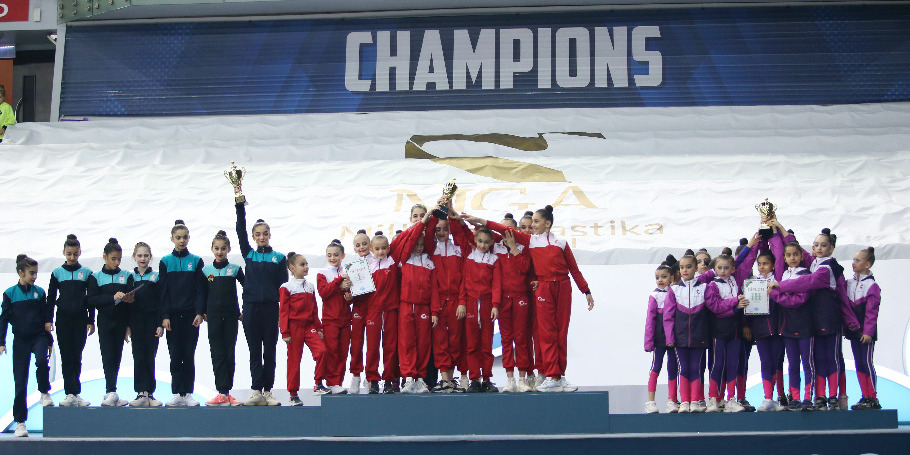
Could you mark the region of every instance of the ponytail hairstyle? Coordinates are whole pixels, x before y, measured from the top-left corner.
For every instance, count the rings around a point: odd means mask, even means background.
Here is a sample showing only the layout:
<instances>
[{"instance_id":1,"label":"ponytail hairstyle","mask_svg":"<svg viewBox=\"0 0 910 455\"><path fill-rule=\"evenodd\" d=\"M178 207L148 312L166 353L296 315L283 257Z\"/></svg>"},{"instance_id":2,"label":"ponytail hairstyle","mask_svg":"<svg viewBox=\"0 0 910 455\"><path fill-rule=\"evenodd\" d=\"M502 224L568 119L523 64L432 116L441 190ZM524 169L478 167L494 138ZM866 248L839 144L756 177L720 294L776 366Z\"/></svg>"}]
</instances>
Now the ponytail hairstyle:
<instances>
[{"instance_id":1,"label":"ponytail hairstyle","mask_svg":"<svg viewBox=\"0 0 910 455\"><path fill-rule=\"evenodd\" d=\"M516 229L518 227L518 223L515 219L512 213L506 213L502 221L503 224L509 223L513 224Z\"/></svg>"},{"instance_id":2,"label":"ponytail hairstyle","mask_svg":"<svg viewBox=\"0 0 910 455\"><path fill-rule=\"evenodd\" d=\"M270 226L262 219L257 219L257 220L253 225L251 229L251 233L261 226L265 226L267 230L271 231L270 230Z\"/></svg>"},{"instance_id":3,"label":"ponytail hairstyle","mask_svg":"<svg viewBox=\"0 0 910 455\"><path fill-rule=\"evenodd\" d=\"M110 238L108 243L106 245L103 250L104 255L107 255L116 252L122 253L122 248L119 244L117 238Z\"/></svg>"},{"instance_id":4,"label":"ponytail hairstyle","mask_svg":"<svg viewBox=\"0 0 910 455\"><path fill-rule=\"evenodd\" d=\"M825 228L821 230L820 236L822 235L827 237L832 248L836 247L836 242L837 236L831 232L830 228Z\"/></svg>"},{"instance_id":5,"label":"ponytail hairstyle","mask_svg":"<svg viewBox=\"0 0 910 455\"><path fill-rule=\"evenodd\" d=\"M553 212L553 207L550 205L546 205L543 209L538 209L535 213L541 216L545 220L551 222L550 228L547 230L551 229L554 221Z\"/></svg>"},{"instance_id":6,"label":"ponytail hairstyle","mask_svg":"<svg viewBox=\"0 0 910 455\"><path fill-rule=\"evenodd\" d=\"M866 252L866 258L869 263L870 263L870 268L873 264L874 266L875 258L874 249L871 245L863 250L861 250Z\"/></svg>"},{"instance_id":7,"label":"ponytail hairstyle","mask_svg":"<svg viewBox=\"0 0 910 455\"><path fill-rule=\"evenodd\" d=\"M737 257L748 244L748 239L744 238L741 238L737 247L735 251Z\"/></svg>"},{"instance_id":8,"label":"ponytail hairstyle","mask_svg":"<svg viewBox=\"0 0 910 455\"><path fill-rule=\"evenodd\" d=\"M384 235L383 231L376 231L370 242L372 244L371 245L377 241L378 240L383 240L387 242L389 242L388 238Z\"/></svg>"},{"instance_id":9,"label":"ponytail hairstyle","mask_svg":"<svg viewBox=\"0 0 910 455\"><path fill-rule=\"evenodd\" d=\"M38 267L38 262L35 260L29 257L25 254L19 254L16 259L16 272L24 271L28 268L34 267Z\"/></svg>"},{"instance_id":10,"label":"ponytail hairstyle","mask_svg":"<svg viewBox=\"0 0 910 455\"><path fill-rule=\"evenodd\" d=\"M219 230L213 239L212 244L214 247L214 242L217 241L224 241L227 246L229 250L231 246L229 238L227 237L227 233L223 230Z\"/></svg>"},{"instance_id":11,"label":"ponytail hairstyle","mask_svg":"<svg viewBox=\"0 0 910 455\"><path fill-rule=\"evenodd\" d=\"M69 247L74 247L81 248L81 245L75 234L68 234L66 240L64 244L64 248Z\"/></svg>"},{"instance_id":12,"label":"ponytail hairstyle","mask_svg":"<svg viewBox=\"0 0 910 455\"><path fill-rule=\"evenodd\" d=\"M333 239L327 246L327 248L331 248L334 247L340 249L341 253L344 253L344 248L340 240L336 239ZM358 235L362 232L358 231ZM365 230L363 233L365 234Z\"/></svg>"},{"instance_id":13,"label":"ponytail hairstyle","mask_svg":"<svg viewBox=\"0 0 910 455\"><path fill-rule=\"evenodd\" d=\"M171 230L171 235L173 236L177 230L185 230L189 233L189 230L185 223L182 219L179 219L175 220L174 225Z\"/></svg>"},{"instance_id":14,"label":"ponytail hairstyle","mask_svg":"<svg viewBox=\"0 0 910 455\"><path fill-rule=\"evenodd\" d=\"M149 245L145 242L140 241L135 244L134 248L133 255L135 255L138 249L142 247L148 249L150 254L151 254L151 249Z\"/></svg>"},{"instance_id":15,"label":"ponytail hairstyle","mask_svg":"<svg viewBox=\"0 0 910 455\"><path fill-rule=\"evenodd\" d=\"M663 262L657 267L656 271L665 270L669 272L672 277L678 272L678 262L676 258L670 253Z\"/></svg>"}]
</instances>

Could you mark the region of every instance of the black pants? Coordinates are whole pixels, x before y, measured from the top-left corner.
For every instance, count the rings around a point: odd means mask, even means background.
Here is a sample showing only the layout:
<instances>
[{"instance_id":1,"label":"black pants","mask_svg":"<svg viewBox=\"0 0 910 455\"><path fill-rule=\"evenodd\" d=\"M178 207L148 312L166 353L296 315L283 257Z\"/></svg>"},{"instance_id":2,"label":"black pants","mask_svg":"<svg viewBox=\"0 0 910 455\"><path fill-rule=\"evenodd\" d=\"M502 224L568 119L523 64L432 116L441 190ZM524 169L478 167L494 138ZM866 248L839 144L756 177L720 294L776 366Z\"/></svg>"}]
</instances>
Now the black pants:
<instances>
[{"instance_id":1,"label":"black pants","mask_svg":"<svg viewBox=\"0 0 910 455\"><path fill-rule=\"evenodd\" d=\"M227 395L233 387L235 368L235 349L238 333L238 317L216 316L209 315L207 323L210 348L215 379L216 390L220 393Z\"/></svg>"},{"instance_id":2,"label":"black pants","mask_svg":"<svg viewBox=\"0 0 910 455\"><path fill-rule=\"evenodd\" d=\"M53 340L50 334L45 331L35 335L28 336L14 335L12 350L15 394L14 398L13 415L15 422L26 422L28 411L26 402L28 381L28 371L31 355L35 354L36 376L38 384L38 390L43 393L48 393L50 389L49 374L49 350Z\"/></svg>"},{"instance_id":3,"label":"black pants","mask_svg":"<svg viewBox=\"0 0 910 455\"><path fill-rule=\"evenodd\" d=\"M147 312L141 311L131 311L129 321L132 343L132 353L134 361L134 388L137 393L147 392L152 393L156 390L155 363L160 339L156 335L156 331L160 325L161 321L156 311Z\"/></svg>"},{"instance_id":4,"label":"black pants","mask_svg":"<svg viewBox=\"0 0 910 455\"><path fill-rule=\"evenodd\" d=\"M432 336L431 339L431 344L429 354L429 358L426 371L425 382L428 387L431 388L436 386L438 381L438 370L435 365L435 360L433 354L434 350L432 346Z\"/></svg>"},{"instance_id":5,"label":"black pants","mask_svg":"<svg viewBox=\"0 0 910 455\"><path fill-rule=\"evenodd\" d=\"M276 352L279 332L278 327L278 302L256 302L243 304L243 326L250 353L250 367L253 390L271 390L275 382Z\"/></svg>"},{"instance_id":6,"label":"black pants","mask_svg":"<svg viewBox=\"0 0 910 455\"><path fill-rule=\"evenodd\" d=\"M117 392L117 382L128 321L127 313L119 308L111 308L98 312L98 335L106 386L106 392Z\"/></svg>"},{"instance_id":7,"label":"black pants","mask_svg":"<svg viewBox=\"0 0 910 455\"><path fill-rule=\"evenodd\" d=\"M167 343L170 356L170 368L172 379L172 393L183 395L194 392L195 364L194 359L199 333L199 328L192 325L195 316L195 311L191 310L171 312L170 317L171 332L167 332Z\"/></svg>"},{"instance_id":8,"label":"black pants","mask_svg":"<svg viewBox=\"0 0 910 455\"><path fill-rule=\"evenodd\" d=\"M87 324L85 314L69 314L58 311L56 315L56 335L61 361L61 371L64 382L64 390L67 395L77 395L81 393L81 386L80 377L82 366L82 357L87 337Z\"/></svg>"}]
</instances>

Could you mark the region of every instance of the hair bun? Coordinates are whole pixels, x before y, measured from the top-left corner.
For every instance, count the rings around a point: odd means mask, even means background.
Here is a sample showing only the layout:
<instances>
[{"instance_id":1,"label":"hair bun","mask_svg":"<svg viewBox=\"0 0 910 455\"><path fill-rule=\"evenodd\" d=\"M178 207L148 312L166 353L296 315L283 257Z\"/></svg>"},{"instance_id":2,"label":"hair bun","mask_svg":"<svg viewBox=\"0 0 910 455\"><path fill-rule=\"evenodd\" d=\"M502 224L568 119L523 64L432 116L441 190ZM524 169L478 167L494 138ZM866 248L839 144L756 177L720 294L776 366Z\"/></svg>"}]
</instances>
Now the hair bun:
<instances>
[{"instance_id":1,"label":"hair bun","mask_svg":"<svg viewBox=\"0 0 910 455\"><path fill-rule=\"evenodd\" d=\"M358 236L360 234L365 234L363 235L367 234L367 231L365 229L361 229L357 231Z\"/></svg>"},{"instance_id":2,"label":"hair bun","mask_svg":"<svg viewBox=\"0 0 910 455\"><path fill-rule=\"evenodd\" d=\"M669 266L671 266L677 263L678 262L676 258L671 254L667 255L665 260L664 263Z\"/></svg>"},{"instance_id":3,"label":"hair bun","mask_svg":"<svg viewBox=\"0 0 910 455\"><path fill-rule=\"evenodd\" d=\"M546 205L544 208L545 211L552 213L554 210L552 206L550 205Z\"/></svg>"},{"instance_id":4,"label":"hair bun","mask_svg":"<svg viewBox=\"0 0 910 455\"><path fill-rule=\"evenodd\" d=\"M821 231L822 234L829 235L831 234L831 232L830 228L823 228Z\"/></svg>"},{"instance_id":5,"label":"hair bun","mask_svg":"<svg viewBox=\"0 0 910 455\"><path fill-rule=\"evenodd\" d=\"M68 234L67 236L67 240L77 240L77 236L74 234Z\"/></svg>"},{"instance_id":6,"label":"hair bun","mask_svg":"<svg viewBox=\"0 0 910 455\"><path fill-rule=\"evenodd\" d=\"M216 235L216 236L220 236L225 237L227 236L226 232L223 230L219 230Z\"/></svg>"},{"instance_id":7,"label":"hair bun","mask_svg":"<svg viewBox=\"0 0 910 455\"><path fill-rule=\"evenodd\" d=\"M259 223L264 223L264 220L260 218L259 220L258 218L256 222Z\"/></svg>"},{"instance_id":8,"label":"hair bun","mask_svg":"<svg viewBox=\"0 0 910 455\"><path fill-rule=\"evenodd\" d=\"M740 245L746 245L748 244L748 240L745 238L741 238L739 242Z\"/></svg>"},{"instance_id":9,"label":"hair bun","mask_svg":"<svg viewBox=\"0 0 910 455\"><path fill-rule=\"evenodd\" d=\"M297 253L293 251L291 251L286 255L289 257L295 256Z\"/></svg>"},{"instance_id":10,"label":"hair bun","mask_svg":"<svg viewBox=\"0 0 910 455\"><path fill-rule=\"evenodd\" d=\"M180 219L176 219L174 224L177 225L185 225L185 224L184 220Z\"/></svg>"},{"instance_id":11,"label":"hair bun","mask_svg":"<svg viewBox=\"0 0 910 455\"><path fill-rule=\"evenodd\" d=\"M514 221L514 217L512 213L506 213L504 217L506 219L513 219Z\"/></svg>"},{"instance_id":12,"label":"hair bun","mask_svg":"<svg viewBox=\"0 0 910 455\"><path fill-rule=\"evenodd\" d=\"M692 249L688 249L684 252L684 256L694 256L695 254L695 253Z\"/></svg>"},{"instance_id":13,"label":"hair bun","mask_svg":"<svg viewBox=\"0 0 910 455\"><path fill-rule=\"evenodd\" d=\"M531 211L525 211L523 217L533 217L533 212Z\"/></svg>"},{"instance_id":14,"label":"hair bun","mask_svg":"<svg viewBox=\"0 0 910 455\"><path fill-rule=\"evenodd\" d=\"M792 235L793 233L794 235L794 231L791 229L787 229L787 232Z\"/></svg>"},{"instance_id":15,"label":"hair bun","mask_svg":"<svg viewBox=\"0 0 910 455\"><path fill-rule=\"evenodd\" d=\"M119 244L118 240L117 239L112 237L113 238L109 238L109 243L115 244Z\"/></svg>"},{"instance_id":16,"label":"hair bun","mask_svg":"<svg viewBox=\"0 0 910 455\"><path fill-rule=\"evenodd\" d=\"M873 253L874 255L875 249L874 251L874 247L870 246L867 249L867 250L869 253Z\"/></svg>"},{"instance_id":17,"label":"hair bun","mask_svg":"<svg viewBox=\"0 0 910 455\"><path fill-rule=\"evenodd\" d=\"M374 236L379 236L383 235L383 231L376 231L374 234Z\"/></svg>"},{"instance_id":18,"label":"hair bun","mask_svg":"<svg viewBox=\"0 0 910 455\"><path fill-rule=\"evenodd\" d=\"M18 254L16 258L16 262L18 263L28 258L29 257L25 254Z\"/></svg>"},{"instance_id":19,"label":"hair bun","mask_svg":"<svg viewBox=\"0 0 910 455\"><path fill-rule=\"evenodd\" d=\"M334 239L329 243L334 244L341 244L341 241L338 239Z\"/></svg>"},{"instance_id":20,"label":"hair bun","mask_svg":"<svg viewBox=\"0 0 910 455\"><path fill-rule=\"evenodd\" d=\"M396 230L395 234L398 235L402 233L404 231L400 230Z\"/></svg>"}]
</instances>

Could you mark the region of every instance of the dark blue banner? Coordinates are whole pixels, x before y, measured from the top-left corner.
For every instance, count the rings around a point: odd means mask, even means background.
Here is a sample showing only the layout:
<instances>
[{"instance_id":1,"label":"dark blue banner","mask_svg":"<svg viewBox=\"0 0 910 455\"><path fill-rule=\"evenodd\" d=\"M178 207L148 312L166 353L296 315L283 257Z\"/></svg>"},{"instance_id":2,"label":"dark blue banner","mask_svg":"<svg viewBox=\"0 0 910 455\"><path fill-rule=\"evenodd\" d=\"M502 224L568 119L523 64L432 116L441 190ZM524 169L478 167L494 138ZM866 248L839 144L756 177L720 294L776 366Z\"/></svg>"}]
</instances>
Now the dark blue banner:
<instances>
[{"instance_id":1,"label":"dark blue banner","mask_svg":"<svg viewBox=\"0 0 910 455\"><path fill-rule=\"evenodd\" d=\"M838 104L910 100L910 5L760 8L652 9L553 14L400 18L178 23L69 27L66 35L60 115L199 115L418 110L585 107Z\"/></svg>"}]
</instances>

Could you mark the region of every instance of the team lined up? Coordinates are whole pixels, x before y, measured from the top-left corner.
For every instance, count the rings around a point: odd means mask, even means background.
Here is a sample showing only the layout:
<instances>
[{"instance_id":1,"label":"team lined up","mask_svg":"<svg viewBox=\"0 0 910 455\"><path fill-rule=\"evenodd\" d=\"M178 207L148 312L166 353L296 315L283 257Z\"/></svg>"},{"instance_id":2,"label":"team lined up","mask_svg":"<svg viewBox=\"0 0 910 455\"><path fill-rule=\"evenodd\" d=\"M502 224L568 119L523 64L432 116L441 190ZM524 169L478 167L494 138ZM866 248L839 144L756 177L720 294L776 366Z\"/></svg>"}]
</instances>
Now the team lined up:
<instances>
[{"instance_id":1,"label":"team lined up","mask_svg":"<svg viewBox=\"0 0 910 455\"><path fill-rule=\"evenodd\" d=\"M873 359L881 294L870 269L876 260L872 246L859 251L853 257L853 277L846 280L842 268L832 256L837 237L825 228L813 242L811 253L803 249L792 234L775 219L767 221L774 233L765 240L757 232L750 241L743 240L735 258L728 251L711 261L707 251L687 252L678 262L671 256L655 270L657 287L650 296L646 322L644 349L653 354L645 412L659 412L655 401L656 382L666 355L667 361L669 396L667 412L738 412L756 410L744 399L747 368L752 347L756 346L760 359L764 398L757 411L804 410L845 410L848 406L841 340L844 336L850 341L862 397L852 410L881 409L876 392L876 378ZM768 315L745 314L743 310L751 303L742 293L744 281L750 278L769 280L770 305ZM789 385L785 388L783 378L785 353L788 363ZM704 377L706 366L709 372L708 396L705 400ZM778 391L778 401L772 399L775 385ZM804 387L801 391L801 366ZM758 274L752 274L756 263Z\"/></svg>"},{"instance_id":2,"label":"team lined up","mask_svg":"<svg viewBox=\"0 0 910 455\"><path fill-rule=\"evenodd\" d=\"M81 246L75 235L68 236L64 246L65 263L53 271L47 295L36 283L38 262L21 254L17 261L18 284L4 292L0 329L0 353L5 352L7 324L13 324L13 358L16 389L14 420L22 424L28 415L25 403L28 363L35 353L41 404L51 405L47 358L56 326L66 396L60 406L89 406L81 396L81 362L86 340L97 328L106 386L102 406L156 406L154 363L160 337L167 335L173 395L167 406L194 406L195 354L201 323L207 323L217 394L207 405L241 405L232 395L238 325L242 324L250 352L251 395L244 405L280 405L271 392L275 378L278 333L288 345L288 384L292 405L299 405L299 369L304 345L308 346L315 361L316 393L360 393L361 374L365 371L370 393L380 393L379 380L384 380L383 393L398 392L401 378L406 380L401 393L429 392L424 380L431 349L442 377L434 392L492 392L493 322L498 318L503 342L503 363L510 381L503 391L575 391L565 380L567 332L572 303L569 274L587 297L589 310L594 302L567 243L550 232L553 221L552 207L526 213L518 222L508 214L501 224L455 213L449 204L429 213L421 204L411 208L411 226L390 240L380 232L370 239L362 229L353 240L356 255L367 260L376 291L354 297L345 268L344 246L335 240L326 247L327 267L317 273L315 283L309 281L306 257L292 252L286 256L271 249L269 225L259 219L250 230L255 247L249 243L244 204L236 204L236 228L244 265L232 264L226 258L232 246L224 231L219 231L210 245L216 261L208 265L188 250L189 228L179 219L171 229L172 253L162 258L156 272L151 266L151 248L142 241L134 246L132 256L138 266L131 272L120 269L123 249L113 237L104 248L104 267L95 273L80 264ZM132 339L136 399L127 403L116 392L124 340ZM341 387L349 356L352 381L349 390ZM322 318L317 310L316 292L322 299ZM452 376L457 368L461 373L461 385ZM237 296L237 284L242 285L242 305ZM384 372L378 374L381 355Z\"/></svg>"}]
</instances>

